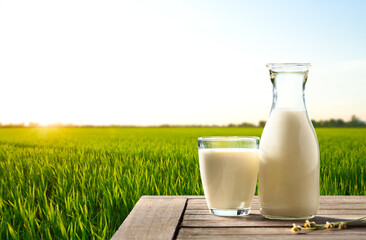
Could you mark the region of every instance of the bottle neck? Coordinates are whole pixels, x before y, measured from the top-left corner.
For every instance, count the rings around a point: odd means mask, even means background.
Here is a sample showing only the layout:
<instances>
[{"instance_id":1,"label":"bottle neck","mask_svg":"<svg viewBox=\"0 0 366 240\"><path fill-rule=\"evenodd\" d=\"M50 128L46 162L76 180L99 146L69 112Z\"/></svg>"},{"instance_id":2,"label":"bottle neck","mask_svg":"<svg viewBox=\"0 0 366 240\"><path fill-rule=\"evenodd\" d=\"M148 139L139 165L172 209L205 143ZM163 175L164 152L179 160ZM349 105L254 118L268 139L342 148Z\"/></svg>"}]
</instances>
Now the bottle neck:
<instances>
[{"instance_id":1,"label":"bottle neck","mask_svg":"<svg viewBox=\"0 0 366 240\"><path fill-rule=\"evenodd\" d=\"M270 69L270 75L273 86L273 98L272 111L275 109L302 109L306 110L305 100L304 95L305 86L307 79L308 71L291 72L275 72Z\"/></svg>"}]
</instances>

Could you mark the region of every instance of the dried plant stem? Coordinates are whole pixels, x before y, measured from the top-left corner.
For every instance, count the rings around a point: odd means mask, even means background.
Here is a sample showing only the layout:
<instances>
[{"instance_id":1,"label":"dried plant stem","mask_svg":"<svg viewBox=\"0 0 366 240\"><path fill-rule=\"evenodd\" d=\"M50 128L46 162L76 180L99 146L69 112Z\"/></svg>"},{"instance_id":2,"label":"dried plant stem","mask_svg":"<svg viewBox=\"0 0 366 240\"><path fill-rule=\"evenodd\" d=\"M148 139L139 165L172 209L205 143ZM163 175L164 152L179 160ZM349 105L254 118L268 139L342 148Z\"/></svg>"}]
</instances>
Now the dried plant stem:
<instances>
[{"instance_id":1,"label":"dried plant stem","mask_svg":"<svg viewBox=\"0 0 366 240\"><path fill-rule=\"evenodd\" d=\"M326 224L316 224L315 222L311 222L308 220L305 221L304 227L294 224L291 230L291 231L296 233L301 231L304 230L314 230L329 229L333 229L337 228L340 229L344 229L352 223L359 223L366 222L366 216L353 220L349 221L333 222L328 222L327 220Z\"/></svg>"}]
</instances>

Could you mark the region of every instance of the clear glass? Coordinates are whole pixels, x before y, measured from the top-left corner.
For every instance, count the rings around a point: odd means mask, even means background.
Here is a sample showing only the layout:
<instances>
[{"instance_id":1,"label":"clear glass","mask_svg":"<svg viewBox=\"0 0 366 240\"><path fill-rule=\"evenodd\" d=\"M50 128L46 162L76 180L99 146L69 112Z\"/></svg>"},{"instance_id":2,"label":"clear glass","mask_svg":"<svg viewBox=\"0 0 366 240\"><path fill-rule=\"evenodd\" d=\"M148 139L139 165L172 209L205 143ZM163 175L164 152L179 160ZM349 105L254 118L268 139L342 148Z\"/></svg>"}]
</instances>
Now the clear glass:
<instances>
[{"instance_id":1,"label":"clear glass","mask_svg":"<svg viewBox=\"0 0 366 240\"><path fill-rule=\"evenodd\" d=\"M199 161L201 177L207 204L209 209L212 214L220 216L241 216L250 214L251 205L256 186L259 163L258 153L259 149L259 137L199 137L198 142Z\"/></svg>"},{"instance_id":2,"label":"clear glass","mask_svg":"<svg viewBox=\"0 0 366 240\"><path fill-rule=\"evenodd\" d=\"M259 154L260 161L258 190L260 210L263 216L270 219L309 219L315 216L319 207L319 147L317 137L307 112L306 108L304 92L309 70L310 64L294 63L279 64L273 63L267 65L270 72L270 78L273 85L273 101L270 115L262 133Z\"/></svg>"}]
</instances>

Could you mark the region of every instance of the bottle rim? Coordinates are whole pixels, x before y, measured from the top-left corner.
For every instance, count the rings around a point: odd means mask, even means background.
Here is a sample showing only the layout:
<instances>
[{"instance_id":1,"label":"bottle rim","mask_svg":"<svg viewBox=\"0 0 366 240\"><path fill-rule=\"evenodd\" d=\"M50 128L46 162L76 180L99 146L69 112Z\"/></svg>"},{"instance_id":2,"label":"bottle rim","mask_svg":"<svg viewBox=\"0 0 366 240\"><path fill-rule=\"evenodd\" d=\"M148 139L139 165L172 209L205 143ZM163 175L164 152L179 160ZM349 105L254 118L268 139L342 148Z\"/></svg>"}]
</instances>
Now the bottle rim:
<instances>
[{"instance_id":1,"label":"bottle rim","mask_svg":"<svg viewBox=\"0 0 366 240\"><path fill-rule=\"evenodd\" d=\"M308 71L311 66L311 64L309 63L270 63L266 64L266 66L270 70L276 72L299 72Z\"/></svg>"},{"instance_id":2,"label":"bottle rim","mask_svg":"<svg viewBox=\"0 0 366 240\"><path fill-rule=\"evenodd\" d=\"M217 142L224 141L259 141L260 139L259 137L251 136L205 136L203 137L199 137L198 140L201 141L212 141L214 142L219 141Z\"/></svg>"}]
</instances>

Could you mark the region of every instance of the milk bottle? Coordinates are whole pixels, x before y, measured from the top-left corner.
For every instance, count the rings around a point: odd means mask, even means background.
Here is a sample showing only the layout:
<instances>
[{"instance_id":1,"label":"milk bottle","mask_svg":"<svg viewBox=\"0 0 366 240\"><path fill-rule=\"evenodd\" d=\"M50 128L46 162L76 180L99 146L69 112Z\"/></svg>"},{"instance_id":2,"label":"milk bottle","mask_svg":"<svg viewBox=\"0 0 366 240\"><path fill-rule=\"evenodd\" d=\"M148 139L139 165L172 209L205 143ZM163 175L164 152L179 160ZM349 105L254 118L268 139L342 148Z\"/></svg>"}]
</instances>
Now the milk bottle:
<instances>
[{"instance_id":1,"label":"milk bottle","mask_svg":"<svg viewBox=\"0 0 366 240\"><path fill-rule=\"evenodd\" d=\"M273 100L272 109L268 120L262 133L259 154L260 161L259 174L259 202L262 215L267 218L274 219L308 219L313 217L316 213L319 207L319 148L317 138L313 127L307 113L304 97L304 90L310 64L268 64L271 79L273 86Z\"/></svg>"}]
</instances>

